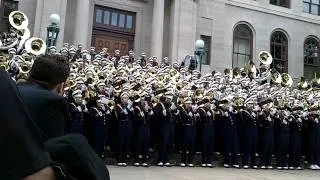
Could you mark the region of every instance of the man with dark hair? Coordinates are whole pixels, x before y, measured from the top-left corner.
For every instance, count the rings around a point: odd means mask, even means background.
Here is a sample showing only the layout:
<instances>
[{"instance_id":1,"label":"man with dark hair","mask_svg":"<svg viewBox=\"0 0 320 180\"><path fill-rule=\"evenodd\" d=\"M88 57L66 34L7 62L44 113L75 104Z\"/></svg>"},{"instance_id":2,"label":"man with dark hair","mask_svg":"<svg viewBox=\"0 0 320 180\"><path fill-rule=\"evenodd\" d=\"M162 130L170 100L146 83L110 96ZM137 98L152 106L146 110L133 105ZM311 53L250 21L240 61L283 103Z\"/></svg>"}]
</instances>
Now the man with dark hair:
<instances>
[{"instance_id":1,"label":"man with dark hair","mask_svg":"<svg viewBox=\"0 0 320 180\"><path fill-rule=\"evenodd\" d=\"M22 100L25 104L32 118L36 124L40 129L44 140L64 135L66 124L69 119L68 109L68 105L66 101L63 97L64 84L68 77L70 72L68 60L65 57L57 55L44 55L36 58L36 59L30 71L29 77L26 82L19 83L18 88L21 94Z\"/></svg>"}]
</instances>

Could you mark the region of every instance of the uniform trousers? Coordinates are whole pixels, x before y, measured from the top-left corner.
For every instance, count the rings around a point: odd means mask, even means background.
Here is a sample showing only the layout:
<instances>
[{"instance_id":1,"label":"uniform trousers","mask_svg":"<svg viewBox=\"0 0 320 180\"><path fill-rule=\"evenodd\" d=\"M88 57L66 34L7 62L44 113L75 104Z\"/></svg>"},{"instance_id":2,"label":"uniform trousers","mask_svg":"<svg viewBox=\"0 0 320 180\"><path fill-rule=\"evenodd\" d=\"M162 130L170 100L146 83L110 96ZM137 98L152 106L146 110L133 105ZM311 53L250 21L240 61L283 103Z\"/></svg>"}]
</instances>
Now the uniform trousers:
<instances>
[{"instance_id":1,"label":"uniform trousers","mask_svg":"<svg viewBox=\"0 0 320 180\"><path fill-rule=\"evenodd\" d=\"M264 127L262 128L261 129L261 150L260 155L261 159L260 160L261 166L271 166L271 162L273 149L273 128L267 127L269 128Z\"/></svg>"},{"instance_id":2,"label":"uniform trousers","mask_svg":"<svg viewBox=\"0 0 320 180\"><path fill-rule=\"evenodd\" d=\"M129 121L121 121L121 119L118 123L118 142L117 155L117 159L118 163L126 163L126 156L128 151L129 145L129 138L130 134L132 131L130 130Z\"/></svg>"},{"instance_id":3,"label":"uniform trousers","mask_svg":"<svg viewBox=\"0 0 320 180\"><path fill-rule=\"evenodd\" d=\"M227 164L238 165L238 161L239 145L238 139L237 130L236 126L230 125L226 125L226 128L224 134L224 138L225 142L224 147L224 164Z\"/></svg>"},{"instance_id":4,"label":"uniform trousers","mask_svg":"<svg viewBox=\"0 0 320 180\"><path fill-rule=\"evenodd\" d=\"M204 125L202 128L202 145L201 160L202 164L211 164L212 162L212 156L214 140L214 126L210 125Z\"/></svg>"},{"instance_id":5,"label":"uniform trousers","mask_svg":"<svg viewBox=\"0 0 320 180\"><path fill-rule=\"evenodd\" d=\"M92 130L91 143L92 147L94 150L98 155L102 155L104 151L104 147L107 136L106 132L106 128L107 128L105 123L103 122L98 121L94 121L92 126Z\"/></svg>"},{"instance_id":6,"label":"uniform trousers","mask_svg":"<svg viewBox=\"0 0 320 180\"><path fill-rule=\"evenodd\" d=\"M277 144L277 156L276 161L277 167L287 167L288 165L288 158L287 156L289 152L289 146L290 138L289 128L285 127L279 127L278 131Z\"/></svg>"},{"instance_id":7,"label":"uniform trousers","mask_svg":"<svg viewBox=\"0 0 320 180\"><path fill-rule=\"evenodd\" d=\"M291 130L290 133L290 142L289 159L289 166L292 167L298 167L300 166L300 162L301 146L301 131L297 130Z\"/></svg>"},{"instance_id":8,"label":"uniform trousers","mask_svg":"<svg viewBox=\"0 0 320 180\"><path fill-rule=\"evenodd\" d=\"M136 128L136 135L137 139L136 144L135 158L135 162L139 162L139 155L143 156L142 157L142 163L146 163L147 161L148 154L148 150L150 138L150 130L148 125L138 125Z\"/></svg>"},{"instance_id":9,"label":"uniform trousers","mask_svg":"<svg viewBox=\"0 0 320 180\"><path fill-rule=\"evenodd\" d=\"M249 165L249 158L251 158L251 166L252 166L256 165L256 161L255 154L257 151L258 133L258 128L256 127L245 127L243 130L243 137L242 141L243 145L242 146L243 150L243 154L242 165Z\"/></svg>"},{"instance_id":10,"label":"uniform trousers","mask_svg":"<svg viewBox=\"0 0 320 180\"><path fill-rule=\"evenodd\" d=\"M166 163L169 161L168 157L170 153L172 144L173 136L173 124L168 123L160 125L160 140L159 153L158 162Z\"/></svg>"},{"instance_id":11,"label":"uniform trousers","mask_svg":"<svg viewBox=\"0 0 320 180\"><path fill-rule=\"evenodd\" d=\"M196 128L194 125L184 125L183 128L182 152L181 155L181 162L186 164L192 164L193 162L194 153L195 149Z\"/></svg>"}]
</instances>

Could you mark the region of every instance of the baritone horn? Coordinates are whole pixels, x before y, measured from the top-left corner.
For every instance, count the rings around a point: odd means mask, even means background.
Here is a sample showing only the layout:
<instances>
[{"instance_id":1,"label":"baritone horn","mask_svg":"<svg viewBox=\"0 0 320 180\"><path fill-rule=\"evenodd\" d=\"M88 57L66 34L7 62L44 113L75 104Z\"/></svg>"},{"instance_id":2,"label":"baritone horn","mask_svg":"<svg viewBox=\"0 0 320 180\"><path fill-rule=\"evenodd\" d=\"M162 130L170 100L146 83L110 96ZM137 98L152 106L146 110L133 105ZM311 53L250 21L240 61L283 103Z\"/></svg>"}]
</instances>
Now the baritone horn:
<instances>
[{"instance_id":1,"label":"baritone horn","mask_svg":"<svg viewBox=\"0 0 320 180\"><path fill-rule=\"evenodd\" d=\"M46 52L46 46L45 42L42 39L34 37L29 39L28 39L25 44L25 48L27 52L32 54L36 56L43 54Z\"/></svg>"},{"instance_id":2,"label":"baritone horn","mask_svg":"<svg viewBox=\"0 0 320 180\"><path fill-rule=\"evenodd\" d=\"M9 19L10 25L14 28L18 30L26 29L28 26L29 21L28 20L27 16L23 13L19 11L14 11L9 14Z\"/></svg>"}]
</instances>

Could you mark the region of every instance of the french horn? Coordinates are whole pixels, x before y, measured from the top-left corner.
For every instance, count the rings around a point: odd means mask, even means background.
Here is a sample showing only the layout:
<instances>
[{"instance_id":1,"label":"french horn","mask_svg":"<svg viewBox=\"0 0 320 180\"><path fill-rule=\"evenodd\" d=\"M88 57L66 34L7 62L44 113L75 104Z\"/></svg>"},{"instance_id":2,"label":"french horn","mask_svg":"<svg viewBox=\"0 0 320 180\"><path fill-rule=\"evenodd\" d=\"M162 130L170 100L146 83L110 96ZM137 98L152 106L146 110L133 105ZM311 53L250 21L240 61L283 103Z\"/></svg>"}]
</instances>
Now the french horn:
<instances>
[{"instance_id":1,"label":"french horn","mask_svg":"<svg viewBox=\"0 0 320 180\"><path fill-rule=\"evenodd\" d=\"M27 52L32 54L36 56L43 54L46 52L46 46L45 42L42 39L35 37L28 39L25 44L25 48Z\"/></svg>"}]
</instances>

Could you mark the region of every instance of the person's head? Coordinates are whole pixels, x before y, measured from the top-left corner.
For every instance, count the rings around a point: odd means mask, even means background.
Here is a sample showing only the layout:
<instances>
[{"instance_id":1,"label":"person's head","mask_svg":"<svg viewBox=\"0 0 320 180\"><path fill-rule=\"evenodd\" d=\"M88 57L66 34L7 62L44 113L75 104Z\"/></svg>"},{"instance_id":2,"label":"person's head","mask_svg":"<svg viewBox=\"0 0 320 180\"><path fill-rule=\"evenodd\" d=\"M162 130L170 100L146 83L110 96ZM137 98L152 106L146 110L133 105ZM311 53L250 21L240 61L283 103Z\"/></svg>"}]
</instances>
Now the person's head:
<instances>
[{"instance_id":1,"label":"person's head","mask_svg":"<svg viewBox=\"0 0 320 180\"><path fill-rule=\"evenodd\" d=\"M43 55L37 57L30 71L30 72L28 80L34 82L38 84L44 88L52 91L57 93L61 95L63 95L64 85L69 75L70 71L68 59L62 56L58 55Z\"/></svg>"}]
</instances>

